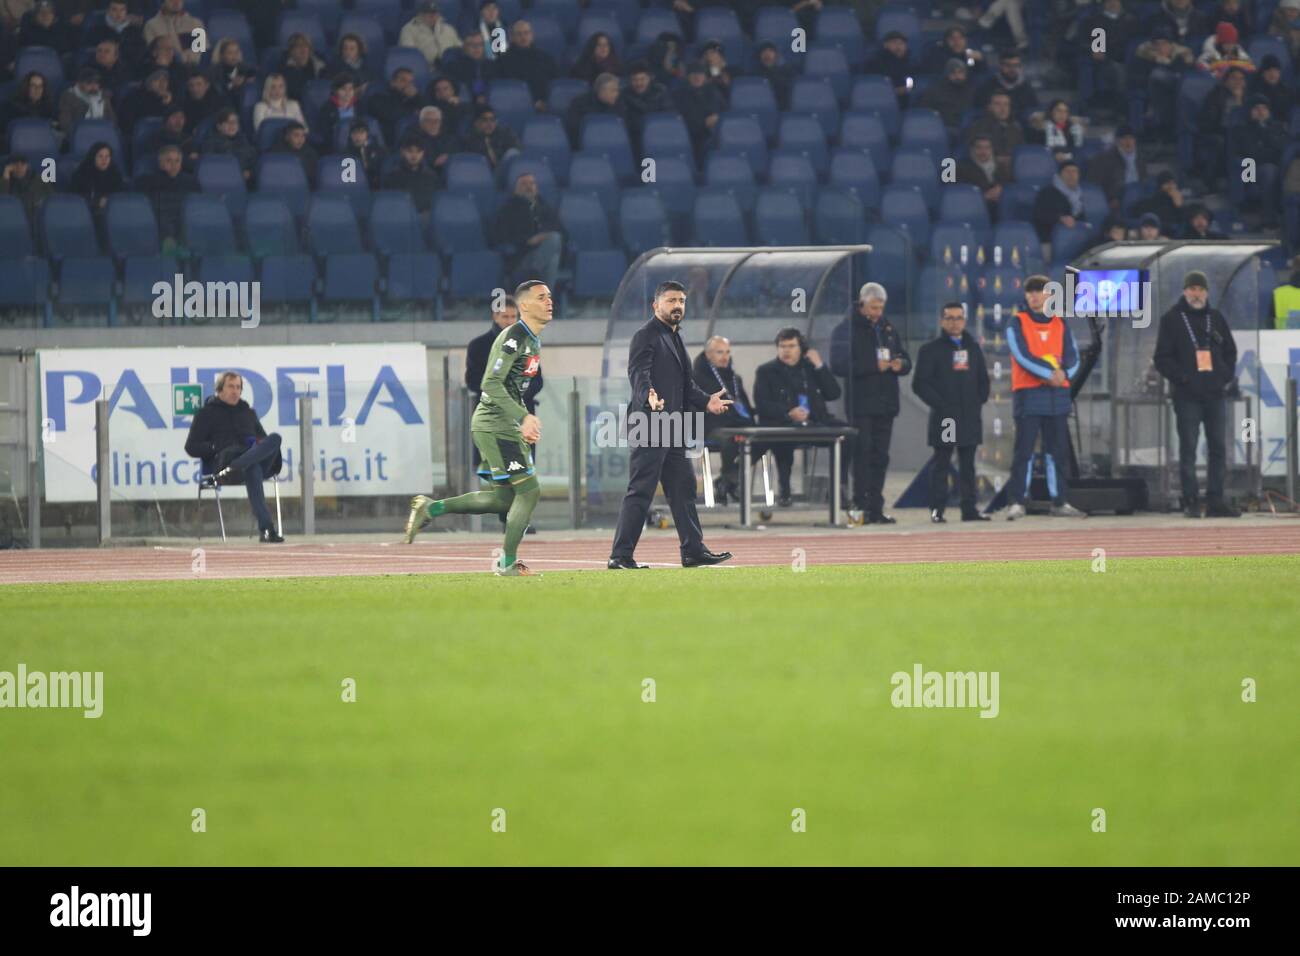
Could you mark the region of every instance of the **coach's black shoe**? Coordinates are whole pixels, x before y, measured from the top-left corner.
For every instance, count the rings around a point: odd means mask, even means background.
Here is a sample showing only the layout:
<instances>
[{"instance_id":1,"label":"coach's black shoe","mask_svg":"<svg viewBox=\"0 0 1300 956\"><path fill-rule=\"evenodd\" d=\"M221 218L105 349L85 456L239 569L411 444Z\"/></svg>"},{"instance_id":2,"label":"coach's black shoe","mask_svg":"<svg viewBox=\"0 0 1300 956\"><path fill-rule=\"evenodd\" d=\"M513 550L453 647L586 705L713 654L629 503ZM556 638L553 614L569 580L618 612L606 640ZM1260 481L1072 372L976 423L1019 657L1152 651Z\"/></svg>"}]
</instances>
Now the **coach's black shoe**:
<instances>
[{"instance_id":1,"label":"coach's black shoe","mask_svg":"<svg viewBox=\"0 0 1300 956\"><path fill-rule=\"evenodd\" d=\"M267 528L261 530L259 537L260 543L284 543L285 539L273 528Z\"/></svg>"},{"instance_id":2,"label":"coach's black shoe","mask_svg":"<svg viewBox=\"0 0 1300 956\"><path fill-rule=\"evenodd\" d=\"M1186 505L1183 509L1184 516L1188 518L1200 519L1202 515L1200 503L1194 502Z\"/></svg>"},{"instance_id":3,"label":"coach's black shoe","mask_svg":"<svg viewBox=\"0 0 1300 956\"><path fill-rule=\"evenodd\" d=\"M1205 515L1208 518L1218 517L1237 518L1241 516L1240 510L1224 501L1211 501L1207 503Z\"/></svg>"},{"instance_id":4,"label":"coach's black shoe","mask_svg":"<svg viewBox=\"0 0 1300 956\"><path fill-rule=\"evenodd\" d=\"M619 558L611 557L607 563L607 569L648 569L648 565L640 564L636 563L634 559L630 558Z\"/></svg>"},{"instance_id":5,"label":"coach's black shoe","mask_svg":"<svg viewBox=\"0 0 1300 956\"><path fill-rule=\"evenodd\" d=\"M987 522L992 520L989 516L976 512L969 512L967 513L963 513L961 519L963 522L974 521L978 521Z\"/></svg>"},{"instance_id":6,"label":"coach's black shoe","mask_svg":"<svg viewBox=\"0 0 1300 956\"><path fill-rule=\"evenodd\" d=\"M695 555L682 557L682 567L694 567L720 564L732 558L732 554L728 552L715 553L705 550Z\"/></svg>"},{"instance_id":7,"label":"coach's black shoe","mask_svg":"<svg viewBox=\"0 0 1300 956\"><path fill-rule=\"evenodd\" d=\"M894 517L880 513L867 515L866 524L895 524L896 520Z\"/></svg>"},{"instance_id":8,"label":"coach's black shoe","mask_svg":"<svg viewBox=\"0 0 1300 956\"><path fill-rule=\"evenodd\" d=\"M935 524L946 523L946 519L941 511L935 509L931 511L930 522Z\"/></svg>"}]
</instances>

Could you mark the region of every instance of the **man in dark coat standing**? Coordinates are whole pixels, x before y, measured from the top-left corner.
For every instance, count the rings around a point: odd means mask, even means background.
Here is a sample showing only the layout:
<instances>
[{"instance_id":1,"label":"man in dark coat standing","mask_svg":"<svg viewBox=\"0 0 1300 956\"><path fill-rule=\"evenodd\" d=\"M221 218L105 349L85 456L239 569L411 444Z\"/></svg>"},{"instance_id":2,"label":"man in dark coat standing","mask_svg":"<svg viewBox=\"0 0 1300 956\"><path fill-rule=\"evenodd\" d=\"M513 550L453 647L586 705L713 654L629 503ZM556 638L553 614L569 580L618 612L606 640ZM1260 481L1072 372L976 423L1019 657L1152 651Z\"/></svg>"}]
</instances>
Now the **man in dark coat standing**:
<instances>
[{"instance_id":1,"label":"man in dark coat standing","mask_svg":"<svg viewBox=\"0 0 1300 956\"><path fill-rule=\"evenodd\" d=\"M1153 361L1157 371L1171 383L1178 435L1182 505L1187 518L1201 518L1196 469L1197 446L1203 424L1207 443L1206 517L1240 517L1240 512L1223 498L1226 463L1227 396L1236 375L1237 350L1231 329L1221 312L1208 306L1208 280L1203 272L1191 271L1184 277L1184 296L1161 318Z\"/></svg>"},{"instance_id":2,"label":"man in dark coat standing","mask_svg":"<svg viewBox=\"0 0 1300 956\"><path fill-rule=\"evenodd\" d=\"M693 364L693 376L696 384L709 394L716 388L721 387L734 404L721 415L708 417L705 422L705 439L719 428L735 428L752 427L757 424L754 407L746 393L743 381L732 365L730 341L723 336L715 335L706 342L705 349L696 358ZM740 496L737 469L739 454L739 439L728 439L719 442L722 464L720 473L714 482L716 502L724 505L729 496L739 502Z\"/></svg>"},{"instance_id":3,"label":"man in dark coat standing","mask_svg":"<svg viewBox=\"0 0 1300 956\"><path fill-rule=\"evenodd\" d=\"M691 362L677 329L685 315L686 291L681 282L667 281L657 286L653 302L653 318L634 334L629 349L628 373L633 394L628 406L630 416L638 413L650 419L652 435L663 431L650 413L686 414L706 411L719 416L733 403L723 397L722 389L710 395L696 385L692 379ZM631 448L628 492L623 500L608 569L643 569L633 558L657 484L662 483L680 541L681 562L684 567L718 564L732 557L730 552L713 553L705 548L695 504L695 472L685 448L638 442ZM686 434L684 426L677 434Z\"/></svg>"},{"instance_id":4,"label":"man in dark coat standing","mask_svg":"<svg viewBox=\"0 0 1300 956\"><path fill-rule=\"evenodd\" d=\"M755 398L760 424L764 426L787 427L821 426L844 424L830 414L827 403L841 397L840 385L815 349L809 348L801 333L796 328L784 328L776 336L777 357L759 367L755 374ZM770 447L777 464L779 494L778 505L789 508L791 501L790 485L794 446L787 443L775 443L769 446L757 446L753 453L761 455Z\"/></svg>"},{"instance_id":5,"label":"man in dark coat standing","mask_svg":"<svg viewBox=\"0 0 1300 956\"><path fill-rule=\"evenodd\" d=\"M203 460L203 486L213 488L218 485L242 481L246 486L250 505L258 523L261 543L282 543L284 539L274 525L265 501L263 481L281 471L281 436L277 433L266 434L252 406L242 399L243 381L239 372L225 371L218 375L215 392L194 416L185 444L186 454Z\"/></svg>"},{"instance_id":6,"label":"man in dark coat standing","mask_svg":"<svg viewBox=\"0 0 1300 956\"><path fill-rule=\"evenodd\" d=\"M837 326L832 335L831 366L835 374L847 380L847 406L851 425L857 429L853 450L853 507L850 518L856 523L891 524L896 520L884 513L883 487L889 461L889 449L894 421L900 410L898 378L911 372L912 362L897 331L883 316L887 294L880 284L872 282L861 287L857 311Z\"/></svg>"},{"instance_id":7,"label":"man in dark coat standing","mask_svg":"<svg viewBox=\"0 0 1300 956\"><path fill-rule=\"evenodd\" d=\"M961 516L963 521L988 521L976 510L975 455L982 438L981 406L989 399L990 386L987 366L978 342L965 329L966 320L962 303L950 302L942 307L940 335L919 349L912 381L913 392L930 408L927 440L934 453L930 462L930 507L932 523L945 523L944 513L949 494L949 473L954 447L958 455Z\"/></svg>"}]
</instances>

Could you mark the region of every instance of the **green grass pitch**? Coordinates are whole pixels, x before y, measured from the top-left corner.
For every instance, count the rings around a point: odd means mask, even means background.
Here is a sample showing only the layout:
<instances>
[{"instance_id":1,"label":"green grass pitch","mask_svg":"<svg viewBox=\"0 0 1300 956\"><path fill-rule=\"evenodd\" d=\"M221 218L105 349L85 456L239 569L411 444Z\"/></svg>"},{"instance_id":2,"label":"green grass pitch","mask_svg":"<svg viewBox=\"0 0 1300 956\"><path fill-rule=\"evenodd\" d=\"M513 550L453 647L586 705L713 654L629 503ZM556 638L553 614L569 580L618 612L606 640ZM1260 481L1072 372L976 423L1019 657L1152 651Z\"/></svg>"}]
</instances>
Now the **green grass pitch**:
<instances>
[{"instance_id":1,"label":"green grass pitch","mask_svg":"<svg viewBox=\"0 0 1300 956\"><path fill-rule=\"evenodd\" d=\"M1089 560L1027 563L652 570L637 574L555 571L535 580L456 575L11 587L0 590L0 669L104 671L104 715L96 721L71 710L0 710L0 864L925 864L1238 865L1299 863L1300 556L1285 557L1116 560L1095 574ZM929 671L998 671L1001 713L985 720L974 709L908 709L891 706L891 675L920 663ZM1242 702L1242 679L1257 681L1257 702ZM206 811L206 833L191 832L192 809ZM791 830L793 809L806 811L806 833ZM356 680L356 702L342 701L343 679ZM1093 808L1106 811L1106 832L1093 832ZM643 702L643 679L655 680L655 702ZM505 810L505 832L492 831L495 809Z\"/></svg>"}]
</instances>

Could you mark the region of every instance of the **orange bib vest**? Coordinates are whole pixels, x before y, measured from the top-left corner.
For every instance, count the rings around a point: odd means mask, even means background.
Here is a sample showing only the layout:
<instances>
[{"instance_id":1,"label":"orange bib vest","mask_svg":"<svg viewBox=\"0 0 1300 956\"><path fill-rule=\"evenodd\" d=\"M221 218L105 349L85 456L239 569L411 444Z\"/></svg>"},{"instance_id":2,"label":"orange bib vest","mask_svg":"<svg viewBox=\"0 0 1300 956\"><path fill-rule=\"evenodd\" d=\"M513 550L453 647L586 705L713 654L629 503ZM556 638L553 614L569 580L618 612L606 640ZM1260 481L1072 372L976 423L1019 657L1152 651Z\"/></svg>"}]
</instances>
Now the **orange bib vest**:
<instances>
[{"instance_id":1,"label":"orange bib vest","mask_svg":"<svg viewBox=\"0 0 1300 956\"><path fill-rule=\"evenodd\" d=\"M1026 310L1017 314L1023 341L1030 356L1043 360L1054 367L1063 368L1063 357L1065 338L1065 323L1059 316L1053 316L1047 324L1035 323ZM1012 390L1017 390L1042 387L1051 387L1052 383L1041 378L1036 374L1021 367L1012 354L1011 360ZM1061 387L1068 387L1068 380Z\"/></svg>"}]
</instances>

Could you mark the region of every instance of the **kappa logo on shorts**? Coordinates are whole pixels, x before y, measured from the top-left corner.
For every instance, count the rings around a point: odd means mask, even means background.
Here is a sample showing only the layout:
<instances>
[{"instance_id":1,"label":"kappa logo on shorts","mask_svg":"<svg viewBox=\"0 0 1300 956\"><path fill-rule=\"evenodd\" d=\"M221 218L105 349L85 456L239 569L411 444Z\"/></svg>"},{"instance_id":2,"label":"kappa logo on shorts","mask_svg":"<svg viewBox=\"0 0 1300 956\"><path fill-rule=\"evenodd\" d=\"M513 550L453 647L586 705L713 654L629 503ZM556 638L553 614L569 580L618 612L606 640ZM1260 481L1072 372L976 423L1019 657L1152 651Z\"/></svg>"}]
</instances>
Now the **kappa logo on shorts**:
<instances>
[{"instance_id":1,"label":"kappa logo on shorts","mask_svg":"<svg viewBox=\"0 0 1300 956\"><path fill-rule=\"evenodd\" d=\"M503 348L507 350L514 351L517 349L518 343L515 339L507 339L503 344Z\"/></svg>"}]
</instances>

